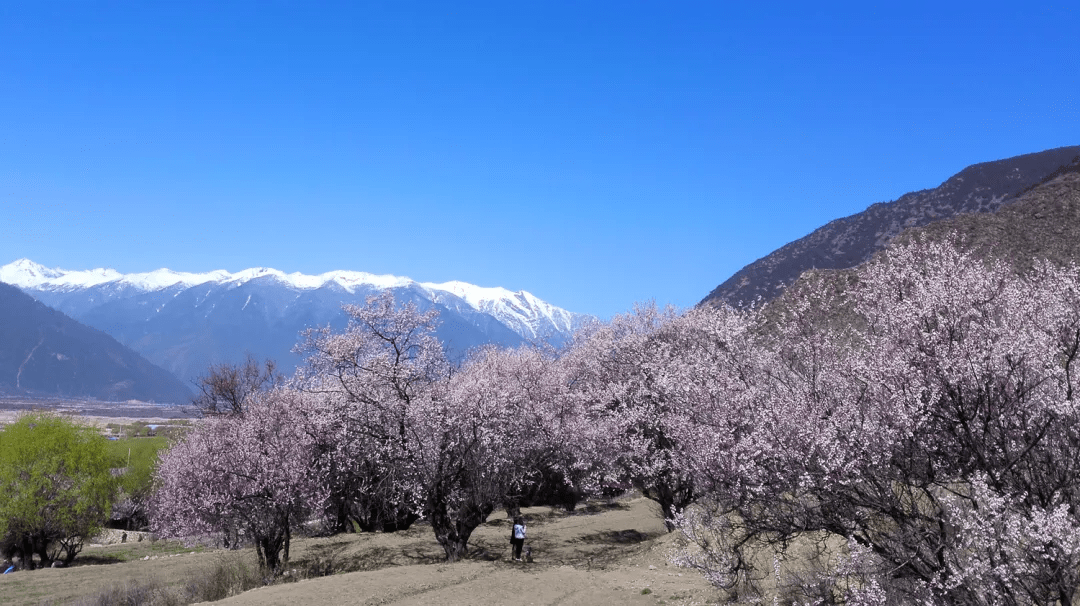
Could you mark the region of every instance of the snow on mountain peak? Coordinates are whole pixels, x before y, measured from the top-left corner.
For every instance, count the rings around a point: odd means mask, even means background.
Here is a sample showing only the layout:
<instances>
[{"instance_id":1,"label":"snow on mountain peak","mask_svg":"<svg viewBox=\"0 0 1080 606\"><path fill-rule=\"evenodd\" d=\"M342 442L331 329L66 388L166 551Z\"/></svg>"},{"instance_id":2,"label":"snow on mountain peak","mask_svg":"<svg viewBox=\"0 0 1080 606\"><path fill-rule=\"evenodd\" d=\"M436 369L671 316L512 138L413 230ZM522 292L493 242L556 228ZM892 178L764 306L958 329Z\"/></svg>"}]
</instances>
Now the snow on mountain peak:
<instances>
[{"instance_id":1,"label":"snow on mountain peak","mask_svg":"<svg viewBox=\"0 0 1080 606\"><path fill-rule=\"evenodd\" d=\"M92 286L121 278L122 274L110 269L97 269L86 271L71 271L54 268L47 268L28 259L23 258L4 266L0 267L0 281L24 288L59 287L75 288Z\"/></svg>"},{"instance_id":2,"label":"snow on mountain peak","mask_svg":"<svg viewBox=\"0 0 1080 606\"><path fill-rule=\"evenodd\" d=\"M501 287L481 287L458 281L452 281L439 284L422 282L421 286L430 291L441 291L450 293L463 299L473 308L498 318L520 334L533 338L543 338L548 335L542 334L550 322L558 331L568 334L574 330L575 315L567 311L545 302L525 290L513 292Z\"/></svg>"},{"instance_id":3,"label":"snow on mountain peak","mask_svg":"<svg viewBox=\"0 0 1080 606\"><path fill-rule=\"evenodd\" d=\"M189 287L209 282L220 282L230 275L227 271L221 270L198 274L182 272L177 272L163 268L145 273L121 274L114 272L118 277L118 282L147 291L159 290L175 286Z\"/></svg>"},{"instance_id":4,"label":"snow on mountain peak","mask_svg":"<svg viewBox=\"0 0 1080 606\"><path fill-rule=\"evenodd\" d=\"M542 333L552 327L561 332L572 332L577 315L547 303L525 291L513 292L501 287L482 287L459 281L440 283L419 283L409 278L390 275L377 275L364 272L340 270L314 275L295 273L288 274L272 268L250 268L233 273L223 270L200 273L176 272L165 268L143 273L123 274L115 270L102 268L80 271L47 268L27 259L21 259L0 268L0 280L19 287L40 290L75 290L113 283L149 292L178 287L187 288L206 283L226 284L237 286L256 279L269 277L296 290L313 290L334 283L353 294L358 287L366 286L380 290L416 286L425 290L436 300L442 292L462 300L475 310L492 315L520 334L533 338L546 337Z\"/></svg>"},{"instance_id":5,"label":"snow on mountain peak","mask_svg":"<svg viewBox=\"0 0 1080 606\"><path fill-rule=\"evenodd\" d=\"M479 308L483 303L503 299L511 298L520 293L514 293L502 287L482 287L459 281L450 281L442 283L420 283L425 288L431 290L439 290L451 293L463 299L475 308Z\"/></svg>"}]
</instances>

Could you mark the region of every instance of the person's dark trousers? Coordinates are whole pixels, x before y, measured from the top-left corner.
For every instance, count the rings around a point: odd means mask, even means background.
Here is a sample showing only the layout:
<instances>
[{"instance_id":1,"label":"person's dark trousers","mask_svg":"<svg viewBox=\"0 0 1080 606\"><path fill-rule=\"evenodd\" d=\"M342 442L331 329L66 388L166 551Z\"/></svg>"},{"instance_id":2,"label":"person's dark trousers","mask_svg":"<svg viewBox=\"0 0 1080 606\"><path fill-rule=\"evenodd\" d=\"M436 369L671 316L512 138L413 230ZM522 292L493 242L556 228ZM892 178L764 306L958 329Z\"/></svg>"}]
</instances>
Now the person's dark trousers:
<instances>
[{"instance_id":1,"label":"person's dark trousers","mask_svg":"<svg viewBox=\"0 0 1080 606\"><path fill-rule=\"evenodd\" d=\"M521 555L524 542L524 539L518 539L516 538L511 540L513 557L515 559L521 559Z\"/></svg>"}]
</instances>

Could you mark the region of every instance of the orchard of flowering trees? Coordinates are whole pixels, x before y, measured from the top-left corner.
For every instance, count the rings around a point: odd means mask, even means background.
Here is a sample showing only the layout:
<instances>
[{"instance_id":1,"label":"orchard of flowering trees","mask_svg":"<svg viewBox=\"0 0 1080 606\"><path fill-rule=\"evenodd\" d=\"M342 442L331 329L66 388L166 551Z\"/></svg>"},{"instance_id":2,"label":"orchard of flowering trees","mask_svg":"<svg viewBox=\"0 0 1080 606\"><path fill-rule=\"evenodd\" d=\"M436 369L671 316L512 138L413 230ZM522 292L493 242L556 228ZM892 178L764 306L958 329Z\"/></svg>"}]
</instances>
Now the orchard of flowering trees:
<instances>
[{"instance_id":1,"label":"orchard of flowering trees","mask_svg":"<svg viewBox=\"0 0 1080 606\"><path fill-rule=\"evenodd\" d=\"M160 460L154 527L169 535L209 534L254 543L264 565L274 570L287 560L290 534L302 524L316 522L327 532L404 529L423 518L451 561L467 556L470 535L495 510L540 502L572 509L579 500L611 488L632 486L659 504L667 525L685 538L675 560L704 574L717 587L743 596L822 604L1068 604L1080 596L1080 417L1074 393L1080 353L1080 271L1043 265L1023 273L942 244L912 243L889 251L850 274L809 274L779 301L757 309L702 308L681 312L649 306L581 330L567 348L480 349L459 365L450 364L432 333L438 317L383 295L346 310L352 320L346 330L312 329L297 346L308 362L292 379L262 384L235 414L208 416Z\"/></svg>"},{"instance_id":2,"label":"orchard of flowering trees","mask_svg":"<svg viewBox=\"0 0 1080 606\"><path fill-rule=\"evenodd\" d=\"M1080 340L1080 273L1044 265L1022 276L999 262L981 260L941 244L918 244L895 249L857 271L841 288L827 277L811 277L755 332L757 356L739 406L701 406L702 420L680 436L693 447L684 461L705 496L677 517L677 525L696 547L681 554L682 563L698 568L720 587L735 587L766 575L755 569L754 550L770 546L779 557L798 541L846 545L826 570L792 580L791 596L818 603L1071 604L1080 584L1080 416L1074 396ZM726 381L742 376L743 369L718 365L712 372Z\"/></svg>"},{"instance_id":3,"label":"orchard of flowering trees","mask_svg":"<svg viewBox=\"0 0 1080 606\"><path fill-rule=\"evenodd\" d=\"M246 397L242 411L206 417L160 460L153 527L165 536L217 535L234 544L241 535L256 545L261 564L274 571L287 562L291 532L305 521L316 521L329 531L405 529L422 517L431 523L436 539L451 562L465 556L470 535L497 507L513 508L537 486L540 475L566 492L587 483L572 440L584 435L576 408L568 407L554 352L532 349L513 350L481 349L459 368L450 366L434 333L436 313L421 313L413 304L397 305L388 293L370 298L366 306L345 306L351 320L345 331L309 330L297 349L307 356L307 365L289 381L271 384Z\"/></svg>"}]
</instances>

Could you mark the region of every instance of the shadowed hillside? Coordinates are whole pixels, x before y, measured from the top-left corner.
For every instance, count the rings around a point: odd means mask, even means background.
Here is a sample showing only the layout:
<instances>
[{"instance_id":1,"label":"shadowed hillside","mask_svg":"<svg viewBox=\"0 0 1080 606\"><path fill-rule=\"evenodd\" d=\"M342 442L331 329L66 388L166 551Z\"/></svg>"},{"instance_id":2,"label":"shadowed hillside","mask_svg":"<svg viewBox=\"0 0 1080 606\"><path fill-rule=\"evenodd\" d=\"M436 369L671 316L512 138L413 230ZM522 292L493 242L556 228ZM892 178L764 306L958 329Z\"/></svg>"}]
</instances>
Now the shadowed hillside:
<instances>
[{"instance_id":1,"label":"shadowed hillside","mask_svg":"<svg viewBox=\"0 0 1080 606\"><path fill-rule=\"evenodd\" d=\"M1080 262L1080 165L1073 165L1070 170L1064 171L1020 196L1016 201L991 214L966 214L903 233L902 240L920 236L933 241L955 236L965 247L983 254L1009 260L1021 270L1029 268L1036 259L1045 259L1059 265Z\"/></svg>"},{"instance_id":2,"label":"shadowed hillside","mask_svg":"<svg viewBox=\"0 0 1080 606\"><path fill-rule=\"evenodd\" d=\"M966 214L982 215L1006 208L1021 195L1049 179L1080 166L1080 146L1071 146L970 166L935 188L906 194L893 202L874 204L861 213L835 220L804 237L788 244L743 268L711 292L702 302L721 301L738 306L759 299L767 301L777 297L805 271L812 269L844 269L857 266L885 247L905 229L924 226Z\"/></svg>"},{"instance_id":3,"label":"shadowed hillside","mask_svg":"<svg viewBox=\"0 0 1080 606\"><path fill-rule=\"evenodd\" d=\"M105 400L136 400L181 403L186 403L192 394L186 386L168 372L154 365L101 331L85 326L35 300L14 286L0 283L0 393L61 396L72 398L90 397Z\"/></svg>"}]
</instances>

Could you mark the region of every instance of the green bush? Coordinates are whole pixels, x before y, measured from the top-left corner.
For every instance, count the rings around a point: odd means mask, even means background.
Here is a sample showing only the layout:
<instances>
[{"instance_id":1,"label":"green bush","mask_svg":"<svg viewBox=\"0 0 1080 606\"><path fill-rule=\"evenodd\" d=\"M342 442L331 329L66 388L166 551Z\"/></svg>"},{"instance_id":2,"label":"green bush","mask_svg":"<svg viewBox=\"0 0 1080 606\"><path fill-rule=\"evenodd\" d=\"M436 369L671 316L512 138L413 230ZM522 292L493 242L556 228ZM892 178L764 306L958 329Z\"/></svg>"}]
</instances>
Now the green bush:
<instances>
[{"instance_id":1,"label":"green bush","mask_svg":"<svg viewBox=\"0 0 1080 606\"><path fill-rule=\"evenodd\" d=\"M106 442L112 468L124 470L117 479L121 491L113 509L113 519L122 523L127 530L135 530L145 528L147 524L146 506L153 489L153 473L156 466L158 453L169 445L169 439L163 436L114 440Z\"/></svg>"},{"instance_id":2,"label":"green bush","mask_svg":"<svg viewBox=\"0 0 1080 606\"><path fill-rule=\"evenodd\" d=\"M35 568L35 554L43 567L58 559L70 563L82 548L83 539L97 533L108 518L115 493L116 485L110 474L110 460L105 440L97 431L52 414L35 413L26 415L0 431L0 550L8 559L18 556L20 568Z\"/></svg>"}]
</instances>

